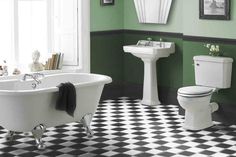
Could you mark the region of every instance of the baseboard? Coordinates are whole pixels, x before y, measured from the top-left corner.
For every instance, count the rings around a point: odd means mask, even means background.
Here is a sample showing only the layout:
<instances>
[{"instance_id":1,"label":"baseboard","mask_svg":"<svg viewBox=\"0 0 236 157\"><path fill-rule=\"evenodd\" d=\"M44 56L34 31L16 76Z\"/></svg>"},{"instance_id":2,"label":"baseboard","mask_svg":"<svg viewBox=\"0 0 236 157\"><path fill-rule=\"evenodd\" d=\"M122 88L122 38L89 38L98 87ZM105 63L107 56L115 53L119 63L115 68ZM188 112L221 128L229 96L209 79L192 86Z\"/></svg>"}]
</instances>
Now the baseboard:
<instances>
[{"instance_id":1,"label":"baseboard","mask_svg":"<svg viewBox=\"0 0 236 157\"><path fill-rule=\"evenodd\" d=\"M213 120L217 121L222 122L225 124L236 124L236 115L235 113L236 109L236 105L234 104L219 103L219 107L218 111L217 111L213 113Z\"/></svg>"},{"instance_id":2,"label":"baseboard","mask_svg":"<svg viewBox=\"0 0 236 157\"><path fill-rule=\"evenodd\" d=\"M121 84L116 84L110 83L112 84L106 84L104 87L101 97L101 101L104 100L111 99L115 99L124 95L123 92L123 85Z\"/></svg>"},{"instance_id":3,"label":"baseboard","mask_svg":"<svg viewBox=\"0 0 236 157\"><path fill-rule=\"evenodd\" d=\"M102 95L101 100L107 99L111 99L123 96L127 96L128 97L142 99L143 88L142 84L126 83L124 84L110 84L105 86ZM174 89L160 86L158 87L159 97L160 101L164 104L178 104L177 99L177 89Z\"/></svg>"},{"instance_id":4,"label":"baseboard","mask_svg":"<svg viewBox=\"0 0 236 157\"><path fill-rule=\"evenodd\" d=\"M143 86L141 84L125 83L124 86L124 94L123 92L124 96L125 96L133 98L141 99L143 94L142 95L143 90Z\"/></svg>"}]
</instances>

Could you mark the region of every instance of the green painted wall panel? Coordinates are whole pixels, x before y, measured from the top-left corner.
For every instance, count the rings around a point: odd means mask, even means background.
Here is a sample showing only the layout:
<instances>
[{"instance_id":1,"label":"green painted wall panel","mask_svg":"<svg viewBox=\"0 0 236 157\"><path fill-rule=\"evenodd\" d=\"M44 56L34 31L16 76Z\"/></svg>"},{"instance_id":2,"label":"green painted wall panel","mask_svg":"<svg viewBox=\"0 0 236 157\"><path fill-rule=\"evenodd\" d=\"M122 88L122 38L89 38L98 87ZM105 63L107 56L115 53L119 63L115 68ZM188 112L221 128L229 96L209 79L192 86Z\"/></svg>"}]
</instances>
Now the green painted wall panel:
<instances>
[{"instance_id":1,"label":"green painted wall panel","mask_svg":"<svg viewBox=\"0 0 236 157\"><path fill-rule=\"evenodd\" d=\"M236 2L231 0L231 21L204 20L200 20L198 16L198 4L199 0L177 0L173 1L173 4L169 20L167 25L149 24L139 24L134 7L133 0L116 0L115 6L101 7L100 4L100 0L91 0L91 31L97 31L123 29L160 31L167 32L182 32L186 35L201 36L211 37L230 38L236 39L236 31L234 31L236 24ZM133 83L142 84L143 80L143 62L130 54L124 54L122 46L124 45L137 43L136 42L141 39L146 39L147 37L151 37L155 40L159 40L160 36L149 34L132 34L126 33L118 35L111 34L103 35L92 35L91 40L91 72L108 75L113 78L114 83ZM180 38L173 38L161 37L166 41L172 41L176 43L176 53L166 58L161 59L157 62L158 84L161 86L173 89L176 89L183 86L195 85L194 75L193 58L194 55L206 54L208 53L207 49L203 47L203 42L184 41ZM213 100L224 103L234 104L236 100L235 94L236 92L236 62L233 66L232 87L228 89L221 90L213 95ZM236 61L236 45L219 44L225 56L231 57Z\"/></svg>"},{"instance_id":2,"label":"green painted wall panel","mask_svg":"<svg viewBox=\"0 0 236 157\"><path fill-rule=\"evenodd\" d=\"M124 53L122 47L123 45L134 44L140 39L144 39L151 36L153 40L157 40L161 37L156 35L152 35L130 34L127 33L119 35L93 35L91 38L91 64L91 71L94 73L104 74L112 77L114 82L120 84L124 83L128 83L143 84L144 67L143 62L138 58L128 53ZM172 89L176 89L183 86L190 86L195 85L195 79L193 61L193 56L198 55L208 55L208 50L202 45L206 43L200 42L184 41L180 38L172 38L162 37L164 41L171 41L176 43L176 53L171 55L167 58L163 58L157 61L157 70L158 82L159 86L166 87ZM233 63L232 84L231 89L225 89L221 90L213 95L213 100L222 103L226 103L233 104L236 100L235 94L236 92L236 63ZM236 62L236 45L219 44L224 56L232 57Z\"/></svg>"},{"instance_id":3,"label":"green painted wall panel","mask_svg":"<svg viewBox=\"0 0 236 157\"><path fill-rule=\"evenodd\" d=\"M205 20L199 19L199 0L188 0L183 2L183 0L175 0L173 1L168 22L166 25L158 24L140 24L138 21L134 4L133 0L116 0L114 6L100 6L100 0L91 0L91 31L111 30L120 29L146 30L156 31L171 32L182 32L186 35L203 36L212 37L216 37L231 38L236 39L236 31L234 31L236 24L236 2L232 0L231 3L231 21L213 20Z\"/></svg>"},{"instance_id":4,"label":"green painted wall panel","mask_svg":"<svg viewBox=\"0 0 236 157\"><path fill-rule=\"evenodd\" d=\"M100 0L91 0L91 22L91 31L113 30L119 29L123 29L123 25L124 11L123 12L124 6L124 0L116 0L114 6L101 6L100 4Z\"/></svg>"},{"instance_id":5,"label":"green painted wall panel","mask_svg":"<svg viewBox=\"0 0 236 157\"><path fill-rule=\"evenodd\" d=\"M91 72L93 73L104 74L112 77L113 81L113 83L122 83L123 81L123 54L122 50L123 42L123 34L119 35L113 35L109 34L111 35L92 35L91 38Z\"/></svg>"},{"instance_id":6,"label":"green painted wall panel","mask_svg":"<svg viewBox=\"0 0 236 157\"><path fill-rule=\"evenodd\" d=\"M204 36L211 37L230 38L236 39L236 33L235 29L236 23L236 2L235 0L231 0L231 19L230 21L220 20L205 20L199 19L199 0L187 0L184 2L183 13L183 32L185 35Z\"/></svg>"}]
</instances>

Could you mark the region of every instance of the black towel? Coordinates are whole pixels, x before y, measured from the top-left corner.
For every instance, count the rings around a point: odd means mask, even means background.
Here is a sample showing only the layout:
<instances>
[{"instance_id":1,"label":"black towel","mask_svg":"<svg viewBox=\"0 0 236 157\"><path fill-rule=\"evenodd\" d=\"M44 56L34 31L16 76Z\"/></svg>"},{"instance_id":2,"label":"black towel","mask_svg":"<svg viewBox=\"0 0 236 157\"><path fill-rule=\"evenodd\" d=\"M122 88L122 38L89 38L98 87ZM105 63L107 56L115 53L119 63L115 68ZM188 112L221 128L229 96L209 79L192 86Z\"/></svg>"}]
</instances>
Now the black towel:
<instances>
[{"instance_id":1,"label":"black towel","mask_svg":"<svg viewBox=\"0 0 236 157\"><path fill-rule=\"evenodd\" d=\"M74 117L74 113L76 106L76 92L75 88L73 84L69 82L65 83L62 83L58 86L57 86L59 89L59 94L57 99L56 108L58 110L66 111L70 116Z\"/></svg>"}]
</instances>

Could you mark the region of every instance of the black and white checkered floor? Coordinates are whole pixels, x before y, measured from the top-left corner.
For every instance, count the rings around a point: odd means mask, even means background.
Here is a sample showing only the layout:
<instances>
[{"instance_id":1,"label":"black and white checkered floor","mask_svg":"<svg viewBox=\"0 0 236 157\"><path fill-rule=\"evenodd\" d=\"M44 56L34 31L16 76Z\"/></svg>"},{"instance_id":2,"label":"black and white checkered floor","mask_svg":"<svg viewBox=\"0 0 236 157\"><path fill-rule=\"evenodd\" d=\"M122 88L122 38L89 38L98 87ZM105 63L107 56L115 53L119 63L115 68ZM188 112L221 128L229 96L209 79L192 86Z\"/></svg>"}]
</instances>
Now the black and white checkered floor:
<instances>
[{"instance_id":1,"label":"black and white checkered floor","mask_svg":"<svg viewBox=\"0 0 236 157\"><path fill-rule=\"evenodd\" d=\"M100 104L96 113L93 119L92 127L95 134L91 139L87 137L81 125L82 124L74 123L68 124L54 128L48 128L43 139L47 146L46 150L40 151L36 150L34 139L30 136L26 136L23 134L17 134L13 142L7 142L4 137L7 131L3 129L0 129L0 156L6 157L11 156L19 156L30 157L34 156L47 157L58 156L62 157L77 156L85 157L100 156L126 157L130 156L139 157L150 157L148 156L165 157L173 156L176 157L188 156L201 157L225 157L236 156L236 125L228 126L218 123L212 128L196 132L185 131L181 126L184 118L178 114L178 107L174 105L161 105L154 107L149 107L141 105L138 100L123 97L116 100L108 100L104 101Z\"/></svg>"}]
</instances>

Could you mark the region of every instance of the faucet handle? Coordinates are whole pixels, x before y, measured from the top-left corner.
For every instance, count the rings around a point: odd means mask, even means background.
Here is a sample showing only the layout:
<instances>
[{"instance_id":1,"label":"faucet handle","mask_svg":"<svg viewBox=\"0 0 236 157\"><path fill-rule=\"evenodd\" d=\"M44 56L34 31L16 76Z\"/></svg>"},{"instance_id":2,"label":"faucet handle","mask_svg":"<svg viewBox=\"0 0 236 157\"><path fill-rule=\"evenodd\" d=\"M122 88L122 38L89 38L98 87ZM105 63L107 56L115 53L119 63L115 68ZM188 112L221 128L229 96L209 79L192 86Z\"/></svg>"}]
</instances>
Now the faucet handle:
<instances>
[{"instance_id":1,"label":"faucet handle","mask_svg":"<svg viewBox=\"0 0 236 157\"><path fill-rule=\"evenodd\" d=\"M34 78L35 77L39 77L39 76L43 77L46 76L42 73L33 73Z\"/></svg>"},{"instance_id":2,"label":"faucet handle","mask_svg":"<svg viewBox=\"0 0 236 157\"><path fill-rule=\"evenodd\" d=\"M22 79L24 81L26 81L27 77L31 76L29 77L33 76L31 75L26 73L26 75L25 73Z\"/></svg>"},{"instance_id":3,"label":"faucet handle","mask_svg":"<svg viewBox=\"0 0 236 157\"><path fill-rule=\"evenodd\" d=\"M163 44L163 40L164 39L160 38L160 47L163 47L164 43Z\"/></svg>"}]
</instances>

